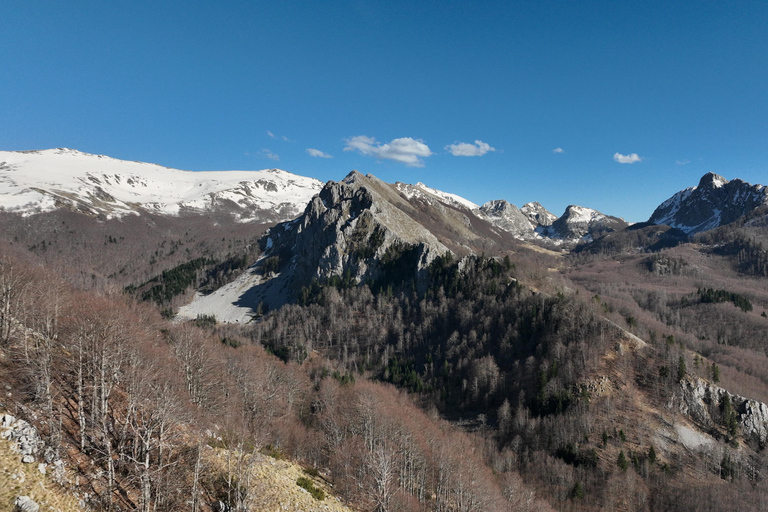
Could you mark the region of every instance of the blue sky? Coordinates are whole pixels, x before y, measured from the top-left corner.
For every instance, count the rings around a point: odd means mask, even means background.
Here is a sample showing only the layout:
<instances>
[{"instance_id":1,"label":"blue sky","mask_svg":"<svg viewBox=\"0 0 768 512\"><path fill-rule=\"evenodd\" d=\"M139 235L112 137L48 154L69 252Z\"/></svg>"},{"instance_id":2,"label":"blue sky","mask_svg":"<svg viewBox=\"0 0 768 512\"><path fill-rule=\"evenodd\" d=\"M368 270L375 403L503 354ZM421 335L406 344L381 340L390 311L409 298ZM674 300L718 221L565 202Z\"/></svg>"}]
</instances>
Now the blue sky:
<instances>
[{"instance_id":1,"label":"blue sky","mask_svg":"<svg viewBox=\"0 0 768 512\"><path fill-rule=\"evenodd\" d=\"M710 171L768 185L768 1L537 1L523 2L301 1L55 1L11 0L0 6L0 150L19 150L61 147L192 170L279 168L324 180L340 180L353 168L388 181L418 182L480 202L503 198L517 205L537 200L558 216L568 204L579 204L634 221L646 220L660 202Z\"/></svg>"}]
</instances>

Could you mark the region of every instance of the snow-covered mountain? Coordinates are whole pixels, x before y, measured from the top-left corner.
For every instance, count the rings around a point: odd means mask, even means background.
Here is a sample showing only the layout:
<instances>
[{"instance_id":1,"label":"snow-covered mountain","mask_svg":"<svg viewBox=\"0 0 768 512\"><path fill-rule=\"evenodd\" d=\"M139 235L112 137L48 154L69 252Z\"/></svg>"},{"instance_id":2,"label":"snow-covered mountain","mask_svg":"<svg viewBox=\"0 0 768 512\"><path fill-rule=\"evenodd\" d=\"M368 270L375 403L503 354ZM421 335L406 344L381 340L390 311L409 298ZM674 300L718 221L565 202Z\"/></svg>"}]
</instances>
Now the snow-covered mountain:
<instances>
[{"instance_id":1,"label":"snow-covered mountain","mask_svg":"<svg viewBox=\"0 0 768 512\"><path fill-rule=\"evenodd\" d=\"M704 175L697 186L688 188L677 193L657 207L648 222L655 224L665 224L691 234L708 230L730 223L757 208L768 203L768 189L763 185L752 185L739 179L729 181L713 172Z\"/></svg>"},{"instance_id":2,"label":"snow-covered mountain","mask_svg":"<svg viewBox=\"0 0 768 512\"><path fill-rule=\"evenodd\" d=\"M503 199L489 201L479 206L457 195L443 192L429 187L420 182L414 185L397 182L394 187L408 199L418 199L434 207L441 208L445 205L471 214L510 234L516 239L530 241L550 241L559 246L568 246L590 241L605 233L625 228L629 225L623 219L603 214L593 209L572 205L567 208L562 217L558 218L537 202L530 202L519 208Z\"/></svg>"},{"instance_id":3,"label":"snow-covered mountain","mask_svg":"<svg viewBox=\"0 0 768 512\"><path fill-rule=\"evenodd\" d=\"M398 191L409 199L416 197L427 201L435 199L440 202L454 207L467 209L472 211L478 209L478 205L458 195L444 192L427 186L420 182L414 185L398 182L394 185Z\"/></svg>"},{"instance_id":4,"label":"snow-covered mountain","mask_svg":"<svg viewBox=\"0 0 768 512\"><path fill-rule=\"evenodd\" d=\"M621 218L606 215L596 210L570 204L566 209L563 215L555 220L551 225L540 229L543 235L557 239L590 241L605 233L626 228L629 224Z\"/></svg>"},{"instance_id":5,"label":"snow-covered mountain","mask_svg":"<svg viewBox=\"0 0 768 512\"><path fill-rule=\"evenodd\" d=\"M315 179L299 176L277 169L257 171L218 171L196 172L173 169L154 164L119 160L105 156L89 154L70 149L60 148L40 151L0 152L0 209L25 215L65 207L86 213L114 218L143 211L166 215L207 212L222 212L234 215L238 221L277 222L294 218L302 212L309 201L322 188L323 183Z\"/></svg>"},{"instance_id":6,"label":"snow-covered mountain","mask_svg":"<svg viewBox=\"0 0 768 512\"><path fill-rule=\"evenodd\" d=\"M516 237L523 239L530 239L536 237L535 229L538 225L533 223L530 218L514 205L504 200L494 200L483 204L479 209L494 225L511 233Z\"/></svg>"}]
</instances>

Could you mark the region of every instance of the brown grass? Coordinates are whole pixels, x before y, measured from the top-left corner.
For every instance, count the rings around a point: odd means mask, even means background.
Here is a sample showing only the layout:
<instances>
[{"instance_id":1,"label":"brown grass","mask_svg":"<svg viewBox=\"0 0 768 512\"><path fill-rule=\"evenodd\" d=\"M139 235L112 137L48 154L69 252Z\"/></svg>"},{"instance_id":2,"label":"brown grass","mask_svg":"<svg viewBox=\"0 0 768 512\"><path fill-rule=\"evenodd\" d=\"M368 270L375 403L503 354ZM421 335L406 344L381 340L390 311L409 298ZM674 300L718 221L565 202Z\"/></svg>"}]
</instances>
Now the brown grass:
<instances>
[{"instance_id":1,"label":"brown grass","mask_svg":"<svg viewBox=\"0 0 768 512\"><path fill-rule=\"evenodd\" d=\"M25 464L21 462L21 456L12 450L11 443L5 439L0 439L0 512L9 512L13 510L15 500L18 496L27 495L40 505L40 511L44 512L57 510L63 512L73 512L81 510L77 504L77 500L66 492L63 488L51 480L49 476L40 473L37 463Z\"/></svg>"}]
</instances>

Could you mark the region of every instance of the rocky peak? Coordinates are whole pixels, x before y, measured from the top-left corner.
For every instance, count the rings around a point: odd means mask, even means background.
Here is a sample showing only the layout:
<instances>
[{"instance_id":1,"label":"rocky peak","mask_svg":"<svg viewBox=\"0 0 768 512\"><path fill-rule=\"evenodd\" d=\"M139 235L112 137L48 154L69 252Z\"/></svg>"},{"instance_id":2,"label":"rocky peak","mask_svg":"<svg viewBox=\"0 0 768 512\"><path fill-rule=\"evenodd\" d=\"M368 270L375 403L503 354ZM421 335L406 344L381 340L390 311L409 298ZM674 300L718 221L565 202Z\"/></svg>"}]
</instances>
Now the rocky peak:
<instances>
[{"instance_id":1,"label":"rocky peak","mask_svg":"<svg viewBox=\"0 0 768 512\"><path fill-rule=\"evenodd\" d=\"M698 186L688 188L675 194L656 208L648 222L655 224L664 224L680 229L689 235L715 228L732 222L761 206L768 203L768 193L765 186L749 184L739 179L730 181L710 171L701 178Z\"/></svg>"},{"instance_id":2,"label":"rocky peak","mask_svg":"<svg viewBox=\"0 0 768 512\"><path fill-rule=\"evenodd\" d=\"M547 230L549 236L570 240L584 240L593 239L608 232L623 229L627 227L628 223L619 218L603 214L596 210L575 205L569 205L562 216L555 220Z\"/></svg>"},{"instance_id":3,"label":"rocky peak","mask_svg":"<svg viewBox=\"0 0 768 512\"><path fill-rule=\"evenodd\" d=\"M288 273L294 289L315 279L323 281L335 277L345 277L357 283L376 280L383 269L382 258L389 250L390 256L396 252L413 251L417 262L413 272L424 271L433 258L449 250L434 235L410 216L394 201L399 197L390 186L373 177L353 171L341 182L328 182L309 203L303 215L294 221L278 224L265 235L263 245L268 248L267 257L276 256L284 260L280 264Z\"/></svg>"},{"instance_id":4,"label":"rocky peak","mask_svg":"<svg viewBox=\"0 0 768 512\"><path fill-rule=\"evenodd\" d=\"M539 202L529 202L522 206L520 210L525 215L526 215L533 225L537 227L542 226L550 226L557 218L557 216L548 211Z\"/></svg>"},{"instance_id":5,"label":"rocky peak","mask_svg":"<svg viewBox=\"0 0 768 512\"><path fill-rule=\"evenodd\" d=\"M725 178L719 175L712 172L708 172L701 178L699 184L697 188L704 190L709 189L713 189L720 188L724 186L729 183Z\"/></svg>"},{"instance_id":6,"label":"rocky peak","mask_svg":"<svg viewBox=\"0 0 768 512\"><path fill-rule=\"evenodd\" d=\"M518 238L529 238L533 237L536 225L531 222L530 218L519 209L505 200L493 200L482 205L479 209L493 224L511 233Z\"/></svg>"}]
</instances>

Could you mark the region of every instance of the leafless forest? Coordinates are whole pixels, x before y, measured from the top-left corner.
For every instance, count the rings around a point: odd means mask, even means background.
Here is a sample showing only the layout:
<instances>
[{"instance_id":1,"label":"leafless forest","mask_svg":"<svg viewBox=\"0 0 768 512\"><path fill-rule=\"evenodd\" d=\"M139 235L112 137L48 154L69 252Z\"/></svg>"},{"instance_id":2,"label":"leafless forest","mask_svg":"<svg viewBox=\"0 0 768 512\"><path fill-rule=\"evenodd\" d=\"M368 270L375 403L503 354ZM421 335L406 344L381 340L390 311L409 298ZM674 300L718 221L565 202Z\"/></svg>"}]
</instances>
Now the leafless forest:
<instances>
[{"instance_id":1,"label":"leafless forest","mask_svg":"<svg viewBox=\"0 0 768 512\"><path fill-rule=\"evenodd\" d=\"M759 264L765 253L760 240L739 226L689 242L637 249L636 239L605 242L600 250L561 255L524 249L473 257L461 263L447 254L430 265L428 287L419 291L408 274L388 276L387 281L356 286L343 282L309 283L295 303L265 313L258 321L240 326L219 324L212 316L181 324L165 318L199 286L222 284L257 258L262 226L224 224L224 219L130 217L120 221L104 221L61 211L23 218L4 214L0 231L0 378L8 393L0 401L4 410L29 419L78 476L64 485L90 497L89 505L96 510L213 510L220 501L230 510L253 510L248 477L250 455L257 452L293 459L333 484L333 492L355 509L383 511L560 510L692 511L723 510L734 505L761 511L768 499L764 446L743 437L733 427L731 404L711 403L712 424L697 424L673 406L685 379L701 377L739 395L768 403L768 288ZM168 291L175 267L199 258L206 259L169 295L141 295L158 282ZM667 435L680 422L714 440L705 448L693 450ZM226 448L232 459L226 472L205 463L204 447Z\"/></svg>"}]
</instances>

